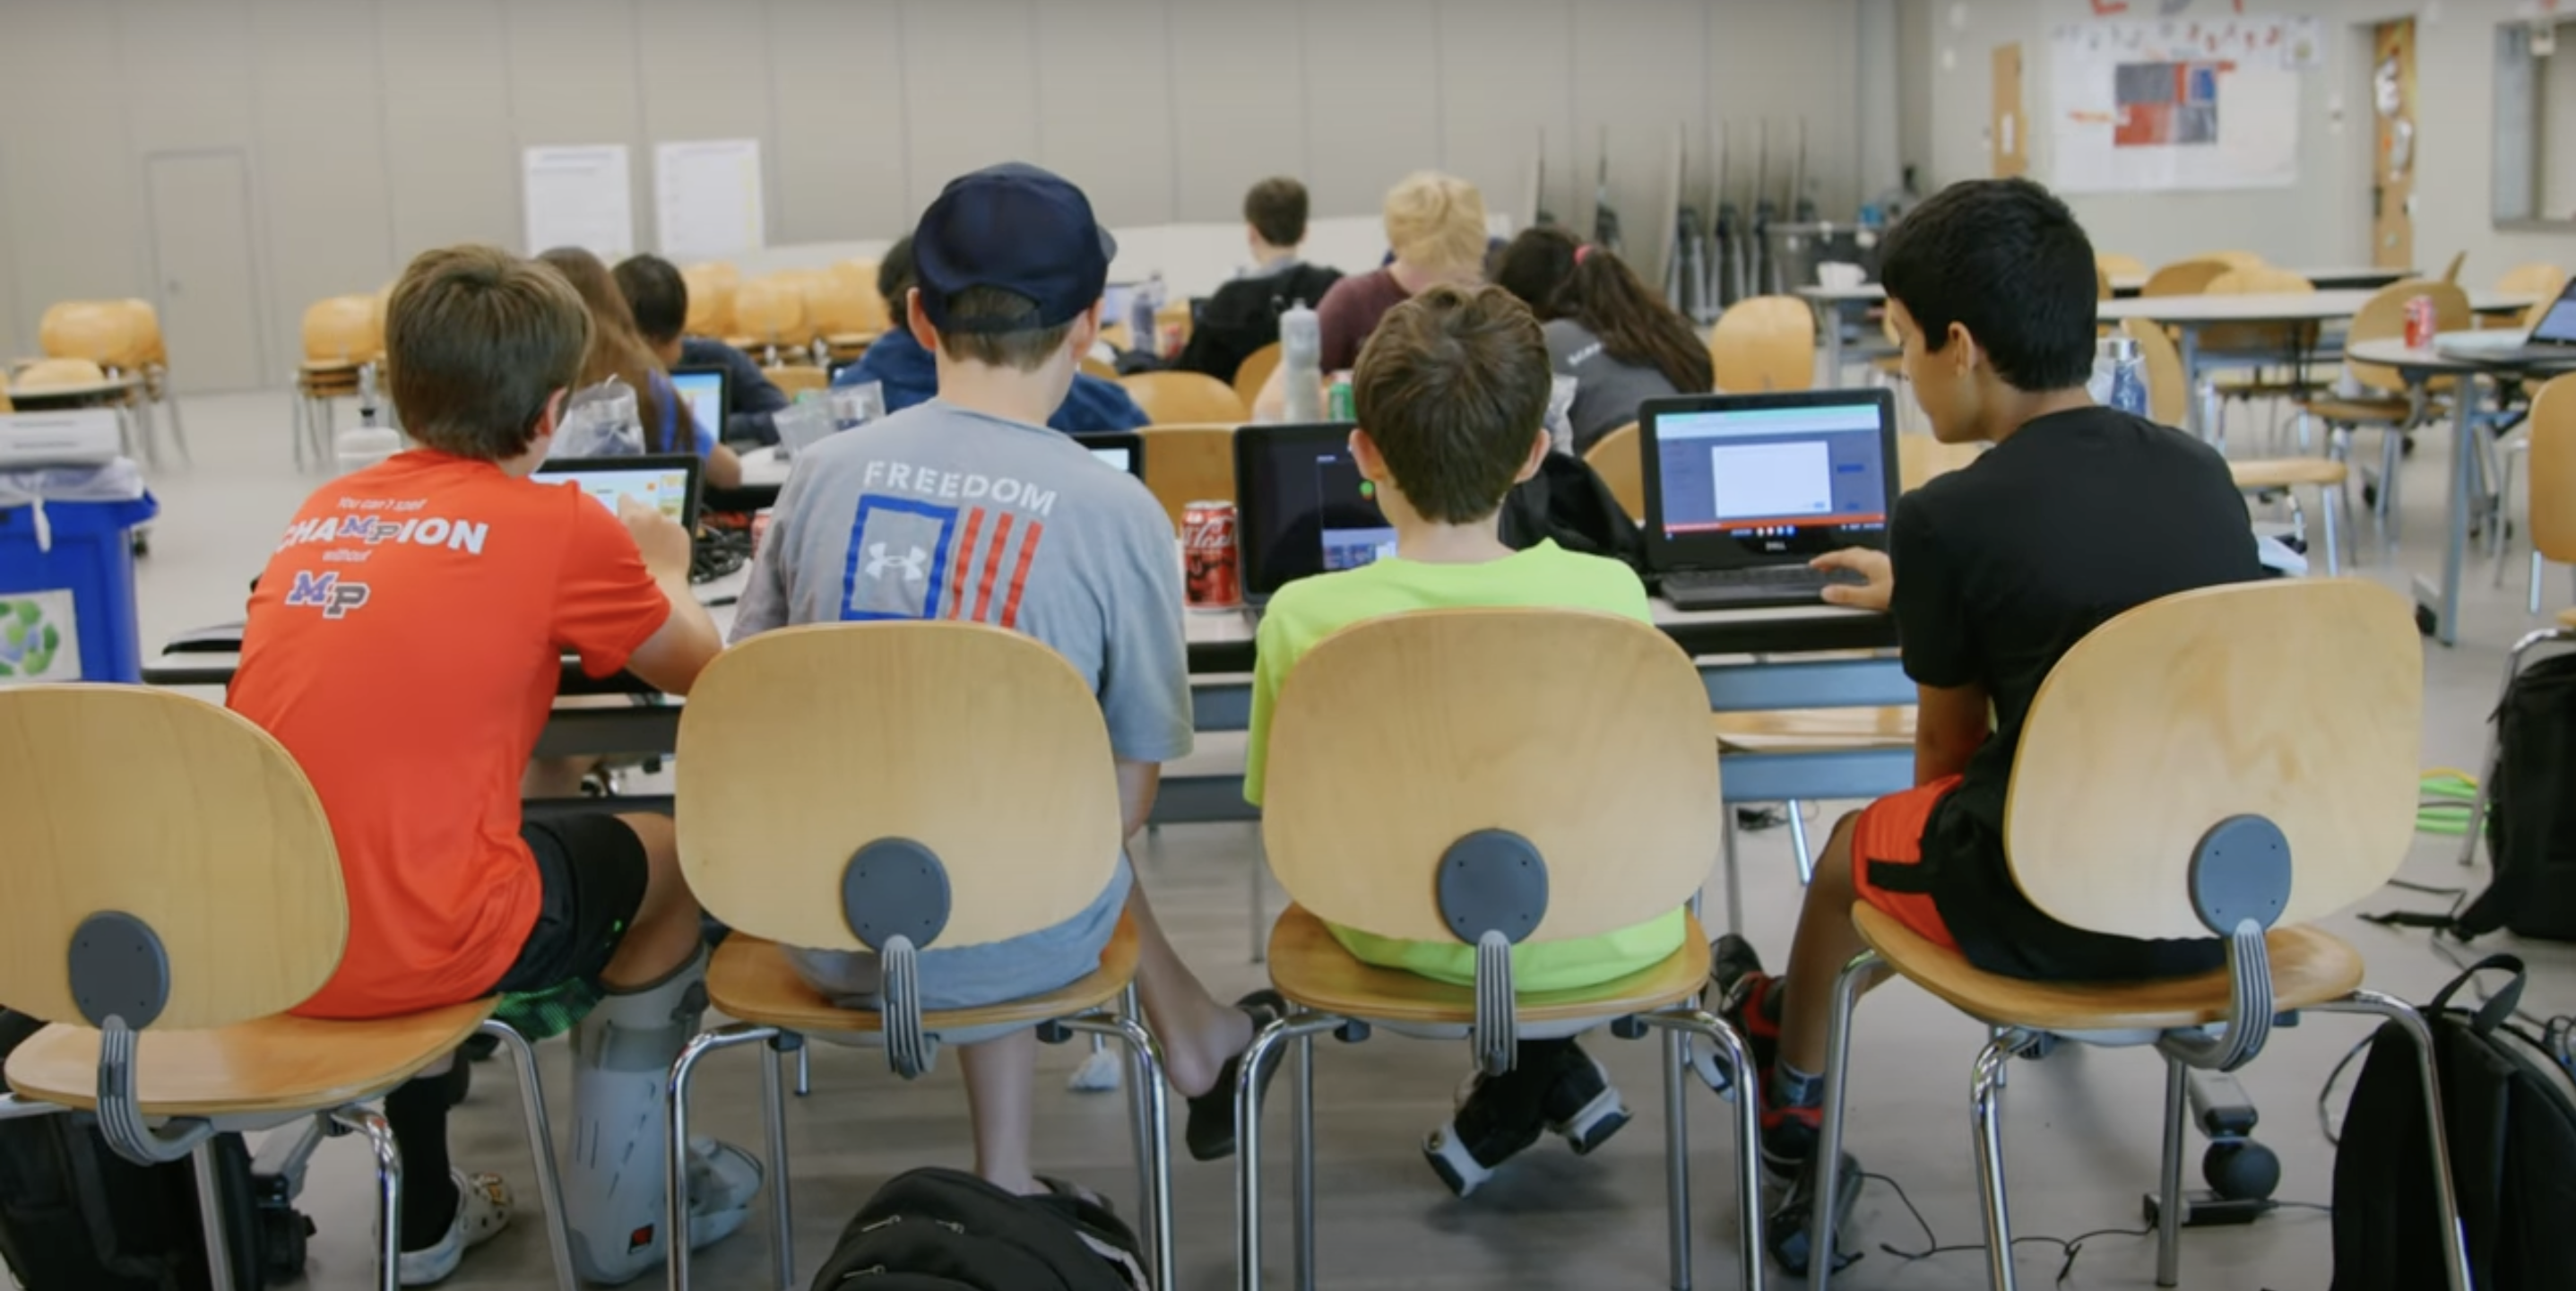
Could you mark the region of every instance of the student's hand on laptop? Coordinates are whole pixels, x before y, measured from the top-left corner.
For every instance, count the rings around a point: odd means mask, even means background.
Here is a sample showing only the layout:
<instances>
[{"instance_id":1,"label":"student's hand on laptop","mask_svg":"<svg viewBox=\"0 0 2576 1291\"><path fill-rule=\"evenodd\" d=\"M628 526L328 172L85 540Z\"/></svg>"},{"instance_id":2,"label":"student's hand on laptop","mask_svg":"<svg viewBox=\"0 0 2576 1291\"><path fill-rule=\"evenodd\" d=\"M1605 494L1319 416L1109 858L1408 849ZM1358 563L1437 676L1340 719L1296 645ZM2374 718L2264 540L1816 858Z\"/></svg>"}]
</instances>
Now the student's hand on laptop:
<instances>
[{"instance_id":1,"label":"student's hand on laptop","mask_svg":"<svg viewBox=\"0 0 2576 1291\"><path fill-rule=\"evenodd\" d=\"M658 508L641 503L630 497L620 497L618 513L635 541L647 570L658 580L676 578L686 581L692 557L692 541L687 531Z\"/></svg>"},{"instance_id":2,"label":"student's hand on laptop","mask_svg":"<svg viewBox=\"0 0 2576 1291\"><path fill-rule=\"evenodd\" d=\"M1822 599L1831 604L1881 612L1888 610L1892 601L1893 581L1892 564L1884 552L1866 548L1847 548L1816 557L1810 566L1821 571L1840 571L1858 575L1866 580L1866 585L1829 584L1822 589Z\"/></svg>"}]
</instances>

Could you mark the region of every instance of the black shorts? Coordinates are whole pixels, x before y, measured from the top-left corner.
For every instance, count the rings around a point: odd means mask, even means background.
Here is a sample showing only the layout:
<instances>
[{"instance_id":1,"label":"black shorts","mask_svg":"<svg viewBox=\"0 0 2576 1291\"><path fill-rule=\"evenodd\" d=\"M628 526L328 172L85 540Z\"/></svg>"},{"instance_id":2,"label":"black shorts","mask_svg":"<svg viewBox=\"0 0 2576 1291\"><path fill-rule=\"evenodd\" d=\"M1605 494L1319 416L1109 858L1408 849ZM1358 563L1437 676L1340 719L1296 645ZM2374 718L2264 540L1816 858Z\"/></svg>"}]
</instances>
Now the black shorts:
<instances>
[{"instance_id":1,"label":"black shorts","mask_svg":"<svg viewBox=\"0 0 2576 1291\"><path fill-rule=\"evenodd\" d=\"M1953 792L1934 807L1921 839L1921 891L1930 896L1963 956L1977 969L2023 980L2047 982L2138 981L2195 975L2224 967L2226 943L2213 937L2143 940L2104 934L2064 925L2037 909L2013 882L1999 835L1960 807L1960 796Z\"/></svg>"},{"instance_id":2,"label":"black shorts","mask_svg":"<svg viewBox=\"0 0 2576 1291\"><path fill-rule=\"evenodd\" d=\"M594 986L638 913L647 889L650 865L642 840L620 819L605 813L523 821L521 833L533 856L541 881L541 910L518 957L494 988L495 993L516 994L544 991L578 980Z\"/></svg>"}]
</instances>

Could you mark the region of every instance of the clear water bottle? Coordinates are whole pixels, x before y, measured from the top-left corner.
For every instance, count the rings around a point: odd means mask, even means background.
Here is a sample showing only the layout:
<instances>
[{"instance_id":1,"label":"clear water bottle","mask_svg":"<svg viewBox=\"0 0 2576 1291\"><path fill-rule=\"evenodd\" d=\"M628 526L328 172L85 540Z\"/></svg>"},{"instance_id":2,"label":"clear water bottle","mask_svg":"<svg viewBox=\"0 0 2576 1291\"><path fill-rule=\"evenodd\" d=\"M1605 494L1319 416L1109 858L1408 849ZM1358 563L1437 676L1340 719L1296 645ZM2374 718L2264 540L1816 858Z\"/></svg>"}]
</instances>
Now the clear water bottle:
<instances>
[{"instance_id":1,"label":"clear water bottle","mask_svg":"<svg viewBox=\"0 0 2576 1291\"><path fill-rule=\"evenodd\" d=\"M2141 350L2137 342L2128 336L2116 334L2099 340L2088 389L2097 404L2141 417L2148 416L2148 402Z\"/></svg>"},{"instance_id":2,"label":"clear water bottle","mask_svg":"<svg viewBox=\"0 0 2576 1291\"><path fill-rule=\"evenodd\" d=\"M1281 334L1283 386L1286 400L1284 414L1289 424L1310 424L1323 420L1320 360L1320 327L1317 312L1300 301L1281 314Z\"/></svg>"},{"instance_id":3,"label":"clear water bottle","mask_svg":"<svg viewBox=\"0 0 2576 1291\"><path fill-rule=\"evenodd\" d=\"M1130 349L1137 352L1152 353L1156 351L1158 339L1154 318L1162 303L1163 288L1161 275L1158 270L1146 281L1137 285L1130 295L1129 313Z\"/></svg>"}]
</instances>

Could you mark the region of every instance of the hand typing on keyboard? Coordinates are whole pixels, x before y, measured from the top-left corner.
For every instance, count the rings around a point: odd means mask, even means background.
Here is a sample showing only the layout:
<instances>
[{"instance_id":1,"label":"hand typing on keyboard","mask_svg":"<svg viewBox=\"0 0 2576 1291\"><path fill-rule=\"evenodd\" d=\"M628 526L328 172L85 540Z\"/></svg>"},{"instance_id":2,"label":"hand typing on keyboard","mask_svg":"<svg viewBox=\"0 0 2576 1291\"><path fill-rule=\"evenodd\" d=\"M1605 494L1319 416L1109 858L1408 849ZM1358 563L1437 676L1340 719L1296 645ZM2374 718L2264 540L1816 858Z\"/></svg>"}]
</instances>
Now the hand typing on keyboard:
<instances>
[{"instance_id":1,"label":"hand typing on keyboard","mask_svg":"<svg viewBox=\"0 0 2576 1291\"><path fill-rule=\"evenodd\" d=\"M1880 612L1887 611L1892 601L1893 583L1892 565L1885 552L1865 548L1849 548L1819 556L1811 562L1811 567L1834 577L1821 591L1822 599L1832 604Z\"/></svg>"}]
</instances>

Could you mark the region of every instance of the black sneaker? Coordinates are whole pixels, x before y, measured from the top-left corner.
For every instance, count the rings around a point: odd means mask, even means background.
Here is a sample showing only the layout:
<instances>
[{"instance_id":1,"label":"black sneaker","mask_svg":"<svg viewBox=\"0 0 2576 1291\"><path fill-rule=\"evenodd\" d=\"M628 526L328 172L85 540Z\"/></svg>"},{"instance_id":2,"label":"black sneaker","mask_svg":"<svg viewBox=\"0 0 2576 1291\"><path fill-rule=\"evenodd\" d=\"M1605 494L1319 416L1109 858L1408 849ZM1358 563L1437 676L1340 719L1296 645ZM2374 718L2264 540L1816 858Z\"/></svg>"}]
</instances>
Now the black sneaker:
<instances>
[{"instance_id":1,"label":"black sneaker","mask_svg":"<svg viewBox=\"0 0 2576 1291\"><path fill-rule=\"evenodd\" d=\"M1812 1255L1811 1219L1814 1213L1816 1176L1812 1152L1807 1163L1799 1169L1788 1194L1767 1218L1766 1245L1774 1261L1792 1277L1804 1277L1809 1271ZM1860 1257L1845 1243L1850 1233L1850 1219L1863 1184L1859 1163L1848 1153L1841 1154L1834 1209L1835 1255L1831 1270L1838 1273Z\"/></svg>"},{"instance_id":2,"label":"black sneaker","mask_svg":"<svg viewBox=\"0 0 2576 1291\"><path fill-rule=\"evenodd\" d=\"M1540 1107L1548 1129L1564 1138L1577 1155L1587 1155L1618 1132L1631 1119L1618 1090L1611 1084L1606 1069L1575 1042L1567 1041L1557 1051L1553 1065L1554 1076Z\"/></svg>"},{"instance_id":3,"label":"black sneaker","mask_svg":"<svg viewBox=\"0 0 2576 1291\"><path fill-rule=\"evenodd\" d=\"M1543 1130L1559 1133L1578 1154L1588 1154L1621 1129L1630 1117L1605 1071L1573 1041L1523 1043L1514 1069L1497 1077L1476 1073L1460 1085L1454 1118L1424 1138L1423 1151L1426 1160L1457 1197L1470 1196L1509 1159L1536 1143Z\"/></svg>"}]
</instances>

